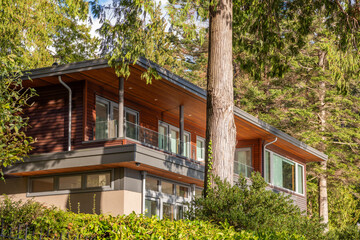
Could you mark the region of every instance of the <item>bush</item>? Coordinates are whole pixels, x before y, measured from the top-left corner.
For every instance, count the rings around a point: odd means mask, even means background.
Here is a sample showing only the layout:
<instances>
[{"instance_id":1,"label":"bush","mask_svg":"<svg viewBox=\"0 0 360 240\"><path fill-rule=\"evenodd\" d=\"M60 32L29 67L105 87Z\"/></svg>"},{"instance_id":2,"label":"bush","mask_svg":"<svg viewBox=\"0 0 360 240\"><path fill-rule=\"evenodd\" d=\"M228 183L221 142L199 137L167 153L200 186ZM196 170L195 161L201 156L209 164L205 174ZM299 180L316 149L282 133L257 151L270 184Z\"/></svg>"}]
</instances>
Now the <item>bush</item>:
<instances>
[{"instance_id":1,"label":"bush","mask_svg":"<svg viewBox=\"0 0 360 240\"><path fill-rule=\"evenodd\" d=\"M334 229L329 232L327 238L333 240L359 240L360 238L360 228L359 230L358 226L346 226L346 227L339 229Z\"/></svg>"},{"instance_id":2,"label":"bush","mask_svg":"<svg viewBox=\"0 0 360 240\"><path fill-rule=\"evenodd\" d=\"M221 181L217 178L214 178L215 185L209 189L206 198L196 198L190 206L189 218L208 221L218 224L227 222L238 231L244 230L268 233L275 232L288 232L303 236L309 239L324 239L324 233L323 235L324 226L319 223L318 219L311 220L288 198L291 196L285 196L265 189L267 185L259 173L253 173L251 180L252 184L248 185L245 178L240 178L237 184L232 186L227 182Z\"/></svg>"},{"instance_id":3,"label":"bush","mask_svg":"<svg viewBox=\"0 0 360 240\"><path fill-rule=\"evenodd\" d=\"M218 226L207 221L197 220L179 220L181 221L160 220L155 217L149 218L142 215L131 214L126 216L113 216L90 214L79 214L64 211L54 208L48 208L40 204L33 201L22 202L20 201L13 201L6 197L0 203L0 217L4 217L7 224L18 223L27 223L41 232L46 232L50 229L49 239L60 236L60 233L68 234L71 239L80 235L82 238L91 237L95 237L95 239L227 239L250 240L268 239L269 240L302 240L306 238L293 234L289 234L285 232L268 232L268 233L248 231L237 231L228 223L223 223ZM36 235L30 238L37 239ZM25 213L21 218L22 213Z\"/></svg>"}]
</instances>

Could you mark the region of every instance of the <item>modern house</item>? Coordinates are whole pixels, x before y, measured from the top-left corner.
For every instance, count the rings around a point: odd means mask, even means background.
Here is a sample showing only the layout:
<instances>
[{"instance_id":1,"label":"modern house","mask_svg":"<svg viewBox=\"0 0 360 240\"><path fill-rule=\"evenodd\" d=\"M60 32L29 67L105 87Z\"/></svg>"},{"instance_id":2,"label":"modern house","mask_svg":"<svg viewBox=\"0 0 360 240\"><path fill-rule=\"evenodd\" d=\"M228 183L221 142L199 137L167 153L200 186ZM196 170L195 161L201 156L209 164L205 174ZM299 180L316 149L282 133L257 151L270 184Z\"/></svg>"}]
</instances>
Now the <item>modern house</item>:
<instances>
[{"instance_id":1,"label":"modern house","mask_svg":"<svg viewBox=\"0 0 360 240\"><path fill-rule=\"evenodd\" d=\"M36 88L38 96L33 98L33 105L23 113L29 117L31 126L27 133L37 139L33 151L26 160L6 169L6 183L0 182L0 194L6 194L18 199L26 199L33 198L37 201L76 211L110 213L114 215L134 212L174 219L182 218L186 207L184 203L202 192L204 173L206 105L206 92L202 89L145 59L140 59L137 64L130 66L131 75L129 79L125 80L116 76L113 69L109 67L106 60L94 60L31 70L29 74L32 80L24 80L24 86ZM287 193L301 209L306 210L306 163L311 162L327 161L327 156L247 113L235 107L235 121L237 130L234 166L236 175L241 174L248 177L252 171L259 171L274 191ZM150 66L154 67L162 77L148 85L140 76Z\"/></svg>"}]
</instances>

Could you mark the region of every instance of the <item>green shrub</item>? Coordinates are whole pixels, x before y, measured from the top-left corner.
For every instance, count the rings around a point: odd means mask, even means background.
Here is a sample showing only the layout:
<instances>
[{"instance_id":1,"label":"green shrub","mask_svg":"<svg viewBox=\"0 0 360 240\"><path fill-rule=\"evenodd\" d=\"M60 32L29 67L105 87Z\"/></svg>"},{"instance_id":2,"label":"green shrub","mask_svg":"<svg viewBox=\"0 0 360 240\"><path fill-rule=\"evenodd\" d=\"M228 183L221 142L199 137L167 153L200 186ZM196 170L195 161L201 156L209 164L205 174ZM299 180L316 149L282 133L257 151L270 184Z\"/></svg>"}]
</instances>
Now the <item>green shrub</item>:
<instances>
[{"instance_id":1,"label":"green shrub","mask_svg":"<svg viewBox=\"0 0 360 240\"><path fill-rule=\"evenodd\" d=\"M40 232L46 232L50 229L49 239L60 236L60 233L67 234L72 239L80 235L84 238L94 237L97 239L224 239L247 240L258 240L262 239L273 240L302 240L306 238L295 234L290 234L286 232L271 232L237 231L228 223L223 223L218 226L207 221L195 220L182 220L178 221L160 220L156 217L148 218L142 215L131 214L126 216L119 216L115 217L108 215L84 214L79 214L64 211L54 208L49 208L42 205L31 200L25 202L19 201L13 201L9 198L5 197L0 203L0 216L4 218L7 224L18 223L26 223L34 227ZM36 235L29 238L33 239L40 238Z\"/></svg>"},{"instance_id":2,"label":"green shrub","mask_svg":"<svg viewBox=\"0 0 360 240\"><path fill-rule=\"evenodd\" d=\"M329 231L328 236L327 234L328 239L335 240L359 240L360 238L360 230L358 226L352 225L354 226L347 226L343 228L339 229L334 229Z\"/></svg>"},{"instance_id":3,"label":"green shrub","mask_svg":"<svg viewBox=\"0 0 360 240\"><path fill-rule=\"evenodd\" d=\"M304 236L309 239L324 239L323 231L324 227L316 220L312 220L305 216L296 205L292 204L292 200L282 194L278 194L265 189L267 185L259 173L254 173L251 178L252 184L248 185L245 178L240 178L237 184L232 186L227 182L221 181L217 178L214 179L215 185L209 189L206 198L196 198L190 206L189 217L192 219L206 220L218 224L227 222L238 231L244 230L268 233L275 232L289 232Z\"/></svg>"}]
</instances>

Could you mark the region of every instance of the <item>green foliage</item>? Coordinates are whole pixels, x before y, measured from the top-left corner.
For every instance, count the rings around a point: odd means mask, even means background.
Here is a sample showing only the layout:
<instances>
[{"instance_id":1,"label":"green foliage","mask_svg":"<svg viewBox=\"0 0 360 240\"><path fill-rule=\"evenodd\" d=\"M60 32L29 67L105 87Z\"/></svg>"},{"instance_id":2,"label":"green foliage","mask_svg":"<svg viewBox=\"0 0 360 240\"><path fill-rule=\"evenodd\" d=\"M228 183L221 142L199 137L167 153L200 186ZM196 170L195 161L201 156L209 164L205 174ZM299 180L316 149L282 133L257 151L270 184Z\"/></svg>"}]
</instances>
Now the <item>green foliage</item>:
<instances>
[{"instance_id":1,"label":"green foliage","mask_svg":"<svg viewBox=\"0 0 360 240\"><path fill-rule=\"evenodd\" d=\"M259 173L253 173L251 179L252 183L248 186L246 178L240 178L237 184L233 186L227 182L223 182L215 178L216 185L209 189L206 198L196 198L190 206L189 217L193 219L207 220L217 224L227 223L234 227L237 231L243 230L261 232L290 232L301 236L305 236L309 239L322 239L323 226L316 221L311 220L303 214L297 206L293 204L289 197L266 190L266 183Z\"/></svg>"},{"instance_id":2,"label":"green foliage","mask_svg":"<svg viewBox=\"0 0 360 240\"><path fill-rule=\"evenodd\" d=\"M345 228L339 229L334 229L330 231L327 235L328 239L335 240L355 240L360 239L360 230L358 226L346 226Z\"/></svg>"},{"instance_id":3,"label":"green foliage","mask_svg":"<svg viewBox=\"0 0 360 240\"><path fill-rule=\"evenodd\" d=\"M0 203L0 218L4 218L6 224L11 224L13 229L17 229L17 223L28 224L31 229L46 230L50 229L50 237L57 236L61 233L69 233L69 237L80 235L84 238L89 237L95 237L95 239L227 239L250 240L266 239L271 240L302 240L306 238L298 235L285 232L277 232L273 231L269 232L235 231L235 229L226 222L218 226L206 221L196 220L191 221L187 220L171 221L167 219L161 221L156 217L148 218L141 215L137 215L133 213L127 216L119 216L115 217L111 216L90 214L78 214L71 212L67 212L54 208L48 208L31 200L24 202L12 200L5 196Z\"/></svg>"},{"instance_id":4,"label":"green foliage","mask_svg":"<svg viewBox=\"0 0 360 240\"><path fill-rule=\"evenodd\" d=\"M88 18L88 3L83 0L56 0L52 1L46 0L31 0L27 1L19 0L0 0L0 57L4 57L10 54L14 56L15 62L24 69L49 66L54 62L54 58L59 60L60 63L83 60L95 57L95 51L97 47L97 42L89 34L90 28L82 23Z\"/></svg>"},{"instance_id":5,"label":"green foliage","mask_svg":"<svg viewBox=\"0 0 360 240\"><path fill-rule=\"evenodd\" d=\"M28 119L21 116L24 108L29 106L28 101L31 97L35 95L35 91L32 89L23 89L22 84L21 73L16 68L16 64L11 55L6 57L0 58L0 175L2 178L2 168L11 165L16 162L24 159L22 158L26 156L31 149L31 145L34 141L32 137L27 136L25 132L28 125Z\"/></svg>"}]
</instances>

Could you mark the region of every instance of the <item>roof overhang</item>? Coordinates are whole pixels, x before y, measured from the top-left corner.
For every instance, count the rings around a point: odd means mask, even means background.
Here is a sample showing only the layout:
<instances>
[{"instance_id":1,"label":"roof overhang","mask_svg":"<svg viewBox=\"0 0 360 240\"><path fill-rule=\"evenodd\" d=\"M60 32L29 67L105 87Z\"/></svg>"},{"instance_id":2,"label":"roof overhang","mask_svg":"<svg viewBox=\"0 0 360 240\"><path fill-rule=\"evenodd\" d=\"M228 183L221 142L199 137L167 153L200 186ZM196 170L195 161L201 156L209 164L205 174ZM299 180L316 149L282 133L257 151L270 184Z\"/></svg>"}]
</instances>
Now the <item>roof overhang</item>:
<instances>
[{"instance_id":1,"label":"roof overhang","mask_svg":"<svg viewBox=\"0 0 360 240\"><path fill-rule=\"evenodd\" d=\"M239 138L245 137L252 129L256 131L257 137L270 141L278 137L278 141L274 144L280 147L290 147L296 155L297 150L300 156L301 157L308 162L321 161L325 161L329 158L327 155L317 150L294 138L289 135L236 107L234 107L234 114L240 121L250 129L244 136L241 136L241 131L238 131ZM144 58L140 58L136 65L132 66L139 72L143 71L150 67L156 69L162 78L162 84L168 84L170 87L175 86L185 95L191 93L196 102L191 102L192 105L196 103L202 106L202 117L196 124L204 121L206 103L206 91L154 63ZM92 60L51 67L28 70L22 79L28 79L29 76L32 79L55 77L55 76L68 74L66 75L76 74L82 72L98 70L110 68L106 59L95 59L97 60ZM176 109L172 111L175 115L177 110ZM105 72L109 75L109 69ZM132 84L130 80L128 84ZM114 78L116 76L112 73ZM300 154L301 151L304 154Z\"/></svg>"}]
</instances>

